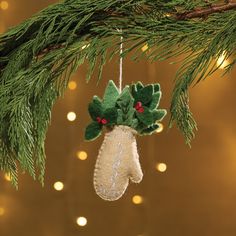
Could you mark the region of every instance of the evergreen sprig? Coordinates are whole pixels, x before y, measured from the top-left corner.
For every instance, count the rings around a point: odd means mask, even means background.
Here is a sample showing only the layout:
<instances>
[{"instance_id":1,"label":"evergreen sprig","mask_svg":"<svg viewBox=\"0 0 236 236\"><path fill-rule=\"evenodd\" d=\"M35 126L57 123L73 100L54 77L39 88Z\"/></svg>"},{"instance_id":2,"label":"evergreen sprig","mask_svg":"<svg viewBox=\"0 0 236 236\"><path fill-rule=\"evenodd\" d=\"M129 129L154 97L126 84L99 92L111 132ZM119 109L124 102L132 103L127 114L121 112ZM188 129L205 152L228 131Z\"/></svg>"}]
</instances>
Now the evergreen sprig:
<instances>
[{"instance_id":1,"label":"evergreen sprig","mask_svg":"<svg viewBox=\"0 0 236 236\"><path fill-rule=\"evenodd\" d=\"M71 73L87 60L89 66L87 80L89 80L95 69L99 68L99 79L101 78L103 66L109 60L119 53L120 37L123 36L125 49L122 57L127 56L131 51L134 61L145 57L152 62L182 56L182 64L177 72L170 110L171 116L171 125L175 122L184 135L188 144L193 137L196 125L189 107L189 101L188 91L190 86L200 82L219 68L215 60L224 53L225 59L232 58L231 62L226 68L226 72L230 71L236 63L235 49L236 45L236 23L235 1L231 1L199 0L154 0L101 0L97 1L79 0L66 0L50 6L29 19L0 36L0 169L9 173L14 184L17 185L17 162L22 169L28 171L34 178L36 174L35 166L39 166L40 172L39 178L42 183L45 164L44 142L46 130L50 121L51 109L56 99L64 93ZM146 43L149 49L145 53L140 50Z\"/></svg>"},{"instance_id":2,"label":"evergreen sprig","mask_svg":"<svg viewBox=\"0 0 236 236\"><path fill-rule=\"evenodd\" d=\"M162 120L166 114L166 110L162 109L157 109L159 105L161 97L160 84L152 84L145 86L140 82L131 86L126 86L120 94L116 86L113 81L109 81L103 99L96 96L94 96L92 101L89 105L89 114L93 121L87 127L85 133L85 139L89 141L96 139L97 137L101 135L102 129L104 127L111 129L116 125L122 125L130 127L135 130L136 130L139 135L149 135L153 133L159 126L157 122Z\"/></svg>"}]
</instances>

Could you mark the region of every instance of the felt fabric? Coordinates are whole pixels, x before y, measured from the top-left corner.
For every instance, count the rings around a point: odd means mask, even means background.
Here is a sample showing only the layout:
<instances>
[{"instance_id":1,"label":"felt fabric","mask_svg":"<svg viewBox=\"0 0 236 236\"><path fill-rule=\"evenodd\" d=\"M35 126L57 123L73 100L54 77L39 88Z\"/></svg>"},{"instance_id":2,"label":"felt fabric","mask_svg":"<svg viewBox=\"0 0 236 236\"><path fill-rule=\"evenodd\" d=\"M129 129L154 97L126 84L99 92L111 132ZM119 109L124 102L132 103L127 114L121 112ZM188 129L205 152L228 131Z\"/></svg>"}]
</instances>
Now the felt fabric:
<instances>
[{"instance_id":1,"label":"felt fabric","mask_svg":"<svg viewBox=\"0 0 236 236\"><path fill-rule=\"evenodd\" d=\"M98 117L102 116L103 110L102 106L102 102L100 100L97 96L94 96L93 100L90 104L89 102L88 110L91 117L95 122L97 118Z\"/></svg>"},{"instance_id":2,"label":"felt fabric","mask_svg":"<svg viewBox=\"0 0 236 236\"><path fill-rule=\"evenodd\" d=\"M143 175L140 164L135 135L150 135L158 128L157 121L162 120L166 113L164 109L157 109L161 98L160 84L150 84L145 86L140 82L124 88L120 94L116 86L112 80L108 82L103 99L101 99L95 96L89 106L89 112L93 122L87 127L85 135L85 140L93 140L100 135L103 127L105 127L110 131L105 134L105 138L99 152L94 173L94 185L96 193L105 200L112 201L119 199L124 193L127 188L130 181L138 183L142 180Z\"/></svg>"},{"instance_id":3,"label":"felt fabric","mask_svg":"<svg viewBox=\"0 0 236 236\"><path fill-rule=\"evenodd\" d=\"M113 81L109 81L104 93L103 100L96 96L94 96L93 101L89 105L88 110L93 122L98 122L100 126L94 124L90 124L86 131L85 140L93 140L100 135L100 131L102 128L104 126L112 130L115 125L122 125L127 126L137 131L139 135L148 135L153 134L156 122L162 120L166 114L166 110L158 109L161 97L160 84L149 84L145 86L140 82L137 83L130 86L126 86L120 94L118 89ZM96 129L94 132L90 127L95 127Z\"/></svg>"},{"instance_id":4,"label":"felt fabric","mask_svg":"<svg viewBox=\"0 0 236 236\"><path fill-rule=\"evenodd\" d=\"M146 105L151 102L154 90L154 88L152 84L150 85L148 85L143 88L139 91L138 92L137 97L137 101L141 101L143 105Z\"/></svg>"},{"instance_id":5,"label":"felt fabric","mask_svg":"<svg viewBox=\"0 0 236 236\"><path fill-rule=\"evenodd\" d=\"M91 141L95 139L101 135L102 128L102 124L98 122L91 122L93 123L89 123L91 124L87 126L85 132L85 139Z\"/></svg>"},{"instance_id":6,"label":"felt fabric","mask_svg":"<svg viewBox=\"0 0 236 236\"><path fill-rule=\"evenodd\" d=\"M111 108L115 107L116 102L117 98L119 95L119 91L118 89L112 80L110 80L106 88L103 99L103 104L104 108Z\"/></svg>"},{"instance_id":7,"label":"felt fabric","mask_svg":"<svg viewBox=\"0 0 236 236\"><path fill-rule=\"evenodd\" d=\"M107 119L107 120L110 126L111 125L116 124L117 119L118 115L117 109L113 107L114 108L110 108L106 109L103 115L104 118Z\"/></svg>"},{"instance_id":8,"label":"felt fabric","mask_svg":"<svg viewBox=\"0 0 236 236\"><path fill-rule=\"evenodd\" d=\"M133 106L133 102L134 100L131 95L129 86L126 86L123 90L121 94L119 96L116 103L117 103L118 106L122 108L123 107L128 107L129 105Z\"/></svg>"},{"instance_id":9,"label":"felt fabric","mask_svg":"<svg viewBox=\"0 0 236 236\"><path fill-rule=\"evenodd\" d=\"M143 107L144 111L143 109L143 112L139 113L141 112L136 111L136 115L138 119L139 120L144 124L147 126L151 126L149 125L153 124L154 121L152 112L146 107Z\"/></svg>"},{"instance_id":10,"label":"felt fabric","mask_svg":"<svg viewBox=\"0 0 236 236\"><path fill-rule=\"evenodd\" d=\"M150 104L150 110L152 110L156 109L159 105L162 93L160 91L155 93L154 92L152 100Z\"/></svg>"},{"instance_id":11,"label":"felt fabric","mask_svg":"<svg viewBox=\"0 0 236 236\"><path fill-rule=\"evenodd\" d=\"M159 110L154 110L153 113L153 119L157 121L161 121L166 115L167 114L166 110L162 109L157 109Z\"/></svg>"},{"instance_id":12,"label":"felt fabric","mask_svg":"<svg viewBox=\"0 0 236 236\"><path fill-rule=\"evenodd\" d=\"M113 201L119 199L123 195L125 191L128 186L130 180L135 183L141 182L143 175L139 161L139 158L135 136L137 132L129 127L125 126L115 126L113 130L105 134L105 138L101 147L96 164L94 174L94 185L96 193L104 200Z\"/></svg>"}]
</instances>

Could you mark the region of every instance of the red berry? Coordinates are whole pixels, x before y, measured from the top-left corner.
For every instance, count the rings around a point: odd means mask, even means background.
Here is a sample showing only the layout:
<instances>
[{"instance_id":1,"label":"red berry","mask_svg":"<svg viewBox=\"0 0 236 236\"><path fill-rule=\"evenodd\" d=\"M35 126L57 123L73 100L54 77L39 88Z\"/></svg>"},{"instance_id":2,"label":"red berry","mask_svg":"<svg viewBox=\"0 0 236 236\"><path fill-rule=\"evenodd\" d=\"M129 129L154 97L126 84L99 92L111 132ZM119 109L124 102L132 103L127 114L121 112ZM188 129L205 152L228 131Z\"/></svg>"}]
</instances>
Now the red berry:
<instances>
[{"instance_id":1,"label":"red berry","mask_svg":"<svg viewBox=\"0 0 236 236\"><path fill-rule=\"evenodd\" d=\"M98 123L101 123L102 119L99 117L96 118L96 119Z\"/></svg>"},{"instance_id":2,"label":"red berry","mask_svg":"<svg viewBox=\"0 0 236 236\"><path fill-rule=\"evenodd\" d=\"M142 103L141 102L137 102L136 106L135 104L135 109L138 110L142 107Z\"/></svg>"},{"instance_id":3,"label":"red berry","mask_svg":"<svg viewBox=\"0 0 236 236\"><path fill-rule=\"evenodd\" d=\"M107 124L109 122L105 119L102 119L101 122L103 125Z\"/></svg>"},{"instance_id":4,"label":"red berry","mask_svg":"<svg viewBox=\"0 0 236 236\"><path fill-rule=\"evenodd\" d=\"M144 108L142 107L141 107L137 110L139 113L143 113L144 112Z\"/></svg>"}]
</instances>

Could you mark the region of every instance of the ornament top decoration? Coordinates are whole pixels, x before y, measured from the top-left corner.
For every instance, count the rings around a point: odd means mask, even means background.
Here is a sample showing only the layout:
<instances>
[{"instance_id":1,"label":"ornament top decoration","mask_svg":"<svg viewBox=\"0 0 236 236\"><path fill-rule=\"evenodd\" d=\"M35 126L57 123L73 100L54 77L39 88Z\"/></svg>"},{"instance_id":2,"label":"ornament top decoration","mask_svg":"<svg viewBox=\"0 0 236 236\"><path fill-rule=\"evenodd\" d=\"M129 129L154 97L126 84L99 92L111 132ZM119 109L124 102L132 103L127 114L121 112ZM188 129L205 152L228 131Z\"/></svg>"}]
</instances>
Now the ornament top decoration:
<instances>
[{"instance_id":1,"label":"ornament top decoration","mask_svg":"<svg viewBox=\"0 0 236 236\"><path fill-rule=\"evenodd\" d=\"M127 126L135 130L140 135L149 135L153 133L159 127L156 121L161 121L167 113L165 109L156 109L158 108L162 93L161 93L159 84L150 84L146 86L139 82L130 86L126 86L120 94L118 89L113 81L109 81L108 85L107 85L103 99L96 96L94 96L92 101L89 105L88 111L92 119L92 123L87 126L85 133L85 140L90 141L95 139L100 136L103 128L104 127L111 129L116 125L120 125Z\"/></svg>"}]
</instances>

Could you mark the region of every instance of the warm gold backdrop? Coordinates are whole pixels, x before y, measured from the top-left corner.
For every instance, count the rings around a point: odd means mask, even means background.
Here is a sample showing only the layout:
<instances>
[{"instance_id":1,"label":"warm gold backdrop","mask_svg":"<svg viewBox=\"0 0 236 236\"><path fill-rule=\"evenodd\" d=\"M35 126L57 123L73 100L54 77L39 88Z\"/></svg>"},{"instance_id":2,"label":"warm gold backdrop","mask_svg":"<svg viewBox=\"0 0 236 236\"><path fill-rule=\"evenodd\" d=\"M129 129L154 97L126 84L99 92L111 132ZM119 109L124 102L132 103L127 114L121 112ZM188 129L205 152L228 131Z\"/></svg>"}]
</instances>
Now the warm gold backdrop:
<instances>
[{"instance_id":1,"label":"warm gold backdrop","mask_svg":"<svg viewBox=\"0 0 236 236\"><path fill-rule=\"evenodd\" d=\"M94 94L101 95L108 79L118 79L118 63L112 63L107 66L102 82L97 87L95 77L89 84L85 83L86 66L83 66L73 78L78 84L77 90L68 90L63 98L58 101L53 111L53 117L47 138L47 166L45 188L26 175L21 175L19 182L20 191L15 191L2 174L0 181L0 236L142 236L236 236L236 136L236 110L235 106L236 96L235 89L236 85L235 70L222 79L219 72L191 90L191 106L199 126L199 130L190 150L184 143L182 136L176 128L169 130L165 129L162 133L148 137L138 138L139 151L144 172L144 180L140 185L131 185L122 200L113 203L105 202L96 196L92 184L93 170L97 153L103 138L91 143L83 142L83 133L85 125L90 121L87 112L87 105ZM140 80L147 82L161 82L163 93L162 107L169 107L170 99L174 76L178 65L169 65L168 62L149 64L146 60L136 64L125 59L124 76L125 84ZM40 0L8 0L9 6L7 10L0 10L0 31L19 23L50 4L58 1ZM78 216L85 216L88 221L86 227L80 227L75 223ZM81 150L88 152L88 160L82 161L76 158L76 152ZM155 167L158 162L163 162L167 164L167 171L163 173L156 171ZM132 204L132 197L137 194L143 196L144 202L139 205ZM61 181L65 184L63 191L55 191L53 184L57 181ZM74 111L77 115L77 119L73 122L69 122L66 118L69 111ZM169 122L166 118L164 126Z\"/></svg>"}]
</instances>

